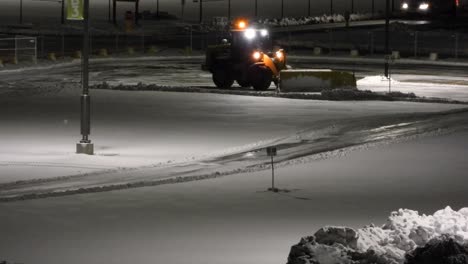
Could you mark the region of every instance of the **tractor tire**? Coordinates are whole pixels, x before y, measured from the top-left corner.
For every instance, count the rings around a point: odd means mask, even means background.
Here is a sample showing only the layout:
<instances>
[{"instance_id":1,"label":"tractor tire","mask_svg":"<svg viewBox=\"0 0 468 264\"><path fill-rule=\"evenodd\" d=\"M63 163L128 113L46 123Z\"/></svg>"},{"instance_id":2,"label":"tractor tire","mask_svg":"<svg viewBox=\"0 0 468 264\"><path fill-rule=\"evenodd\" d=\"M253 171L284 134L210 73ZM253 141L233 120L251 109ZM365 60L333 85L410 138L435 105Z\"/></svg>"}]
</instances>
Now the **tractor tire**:
<instances>
[{"instance_id":1,"label":"tractor tire","mask_svg":"<svg viewBox=\"0 0 468 264\"><path fill-rule=\"evenodd\" d=\"M257 65L253 66L249 69L249 78L250 82L255 90L259 91L263 91L268 90L271 85L273 79L273 75L271 71L271 70L264 66L260 66Z\"/></svg>"},{"instance_id":2,"label":"tractor tire","mask_svg":"<svg viewBox=\"0 0 468 264\"><path fill-rule=\"evenodd\" d=\"M213 81L218 88L223 89L227 89L231 87L233 85L234 81L234 80L229 73L225 68L221 68L214 70L212 73L212 77Z\"/></svg>"},{"instance_id":3,"label":"tractor tire","mask_svg":"<svg viewBox=\"0 0 468 264\"><path fill-rule=\"evenodd\" d=\"M235 81L239 84L238 85L244 88L247 88L251 86L250 82L246 80L237 80Z\"/></svg>"}]
</instances>

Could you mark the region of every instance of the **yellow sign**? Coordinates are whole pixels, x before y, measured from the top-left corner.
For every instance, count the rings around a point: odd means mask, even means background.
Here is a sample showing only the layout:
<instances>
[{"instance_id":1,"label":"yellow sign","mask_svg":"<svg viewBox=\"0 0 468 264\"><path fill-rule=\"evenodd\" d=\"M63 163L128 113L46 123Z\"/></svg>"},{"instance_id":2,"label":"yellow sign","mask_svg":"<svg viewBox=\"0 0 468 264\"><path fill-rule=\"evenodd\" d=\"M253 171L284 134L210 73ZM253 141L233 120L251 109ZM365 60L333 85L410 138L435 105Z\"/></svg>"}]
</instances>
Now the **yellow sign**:
<instances>
[{"instance_id":1,"label":"yellow sign","mask_svg":"<svg viewBox=\"0 0 468 264\"><path fill-rule=\"evenodd\" d=\"M84 0L67 0L67 20L83 20L84 18L83 14L84 6Z\"/></svg>"}]
</instances>

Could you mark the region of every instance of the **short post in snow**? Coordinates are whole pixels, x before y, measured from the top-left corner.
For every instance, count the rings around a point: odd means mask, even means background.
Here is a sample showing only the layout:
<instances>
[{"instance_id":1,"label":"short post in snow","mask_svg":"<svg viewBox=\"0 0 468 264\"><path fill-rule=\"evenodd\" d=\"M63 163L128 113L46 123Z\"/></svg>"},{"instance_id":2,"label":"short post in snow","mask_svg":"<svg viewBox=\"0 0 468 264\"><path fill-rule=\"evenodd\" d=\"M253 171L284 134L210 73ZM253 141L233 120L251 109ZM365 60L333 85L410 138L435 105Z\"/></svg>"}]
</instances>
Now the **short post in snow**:
<instances>
[{"instance_id":1,"label":"short post in snow","mask_svg":"<svg viewBox=\"0 0 468 264\"><path fill-rule=\"evenodd\" d=\"M278 155L277 154L277 148L275 147L267 147L266 152L267 150L267 155L271 157L271 161L272 177L272 184L271 188L268 189L268 191L277 192L280 190L275 187L274 169L274 156Z\"/></svg>"}]
</instances>

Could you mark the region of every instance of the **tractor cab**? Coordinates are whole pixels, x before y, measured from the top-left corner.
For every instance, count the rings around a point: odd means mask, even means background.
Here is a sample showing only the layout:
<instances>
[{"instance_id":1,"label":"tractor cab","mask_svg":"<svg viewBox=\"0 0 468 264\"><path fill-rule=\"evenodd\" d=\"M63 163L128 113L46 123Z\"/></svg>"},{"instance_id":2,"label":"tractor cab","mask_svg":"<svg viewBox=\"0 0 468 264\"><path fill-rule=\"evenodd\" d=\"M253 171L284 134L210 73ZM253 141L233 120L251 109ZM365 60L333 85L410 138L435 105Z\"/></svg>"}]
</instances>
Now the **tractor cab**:
<instances>
[{"instance_id":1,"label":"tractor cab","mask_svg":"<svg viewBox=\"0 0 468 264\"><path fill-rule=\"evenodd\" d=\"M229 38L225 40L221 44L209 47L207 51L205 63L202 68L209 71L213 74L213 80L217 87L222 88L227 88L231 86L235 80L242 87L247 87L252 86L257 90L265 90L269 88L272 82L278 83L279 71L286 67L286 63L284 51L280 49L273 51L271 38L269 32L266 28L254 25L249 25L247 21L243 19L239 19L234 22L231 27Z\"/></svg>"}]
</instances>

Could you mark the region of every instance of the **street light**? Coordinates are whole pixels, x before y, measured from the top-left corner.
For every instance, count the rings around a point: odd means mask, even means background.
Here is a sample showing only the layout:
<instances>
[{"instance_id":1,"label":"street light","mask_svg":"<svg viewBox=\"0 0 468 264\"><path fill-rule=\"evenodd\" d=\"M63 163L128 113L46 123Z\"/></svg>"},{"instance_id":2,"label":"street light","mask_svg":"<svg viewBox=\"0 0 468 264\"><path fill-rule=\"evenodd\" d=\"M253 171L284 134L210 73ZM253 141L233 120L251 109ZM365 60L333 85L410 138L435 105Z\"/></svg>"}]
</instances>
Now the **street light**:
<instances>
[{"instance_id":1,"label":"street light","mask_svg":"<svg viewBox=\"0 0 468 264\"><path fill-rule=\"evenodd\" d=\"M83 154L94 155L94 146L89 138L91 125L90 120L91 110L89 90L89 26L90 28L89 19L89 0L84 0L83 17L83 45L82 68L82 84L81 107L81 132L82 138L76 147L76 153Z\"/></svg>"}]
</instances>

